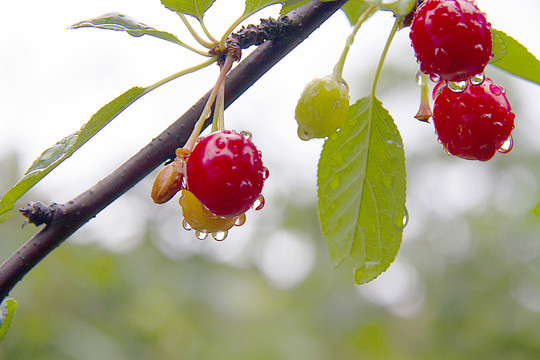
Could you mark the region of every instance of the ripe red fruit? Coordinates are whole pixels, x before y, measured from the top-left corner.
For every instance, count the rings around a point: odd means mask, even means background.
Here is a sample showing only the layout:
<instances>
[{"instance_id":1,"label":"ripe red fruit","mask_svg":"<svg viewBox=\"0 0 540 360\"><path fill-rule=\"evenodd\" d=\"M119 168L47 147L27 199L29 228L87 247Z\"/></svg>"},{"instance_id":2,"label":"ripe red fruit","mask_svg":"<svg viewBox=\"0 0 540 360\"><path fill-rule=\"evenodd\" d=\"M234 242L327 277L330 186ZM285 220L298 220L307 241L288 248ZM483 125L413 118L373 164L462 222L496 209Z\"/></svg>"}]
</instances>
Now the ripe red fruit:
<instances>
[{"instance_id":1,"label":"ripe red fruit","mask_svg":"<svg viewBox=\"0 0 540 360\"><path fill-rule=\"evenodd\" d=\"M213 213L222 217L235 217L247 211L250 207L260 196L264 182L268 176L268 169L263 166L261 155L248 136L233 131L225 130L214 132L198 140L187 162L187 188Z\"/></svg>"},{"instance_id":2,"label":"ripe red fruit","mask_svg":"<svg viewBox=\"0 0 540 360\"><path fill-rule=\"evenodd\" d=\"M486 19L485 14L480 11L473 2L466 0L427 0L418 7L414 14L411 26L410 37L421 72L444 80L455 81L467 80L473 76L482 73L492 56L492 42L491 25Z\"/></svg>"},{"instance_id":3,"label":"ripe red fruit","mask_svg":"<svg viewBox=\"0 0 540 360\"><path fill-rule=\"evenodd\" d=\"M448 86L444 86L435 99L433 113L433 122L440 141L451 154L465 159L486 161L492 158L510 136L513 129L515 116L505 95L505 90L496 84L491 79L487 78L479 85L473 85L469 83L465 89L460 91L451 90Z\"/></svg>"}]
</instances>

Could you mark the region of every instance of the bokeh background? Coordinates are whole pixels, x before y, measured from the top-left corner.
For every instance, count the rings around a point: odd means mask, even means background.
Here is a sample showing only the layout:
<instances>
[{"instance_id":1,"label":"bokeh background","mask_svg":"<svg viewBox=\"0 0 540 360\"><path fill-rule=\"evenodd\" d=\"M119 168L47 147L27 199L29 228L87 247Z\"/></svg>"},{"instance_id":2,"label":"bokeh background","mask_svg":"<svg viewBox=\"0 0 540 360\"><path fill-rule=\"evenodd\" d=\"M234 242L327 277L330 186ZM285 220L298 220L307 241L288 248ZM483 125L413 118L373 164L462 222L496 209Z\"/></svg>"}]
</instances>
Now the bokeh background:
<instances>
[{"instance_id":1,"label":"bokeh background","mask_svg":"<svg viewBox=\"0 0 540 360\"><path fill-rule=\"evenodd\" d=\"M420 90L415 81L416 64L406 29L399 32L392 44L377 93L394 118L404 140L408 172L407 205L410 217L399 256L388 271L368 285L354 286L351 264L332 270L316 214L316 166L323 141L303 142L297 138L293 110L303 86L313 78L330 74L352 27L340 11L276 66L225 112L227 127L251 131L271 173L265 187L266 207L260 212L249 212L246 225L232 230L225 242L201 241L182 229L180 209L176 201L158 207L149 198L153 176L147 178L99 215L43 261L10 294L20 303L11 330L0 346L0 359L485 359L540 359L540 216L534 212L540 200L540 122L537 117L540 88L489 66L486 73L503 86L516 114L515 149L484 164L445 156L431 126L412 119L419 105ZM114 10L190 41L178 17L155 0L31 1L2 1L0 10L0 193L7 191L42 151L78 128L103 105L133 86L146 86L178 70L201 62L198 56L161 40L93 29L67 30L68 25ZM19 201L18 208L30 201L65 202L90 187L156 136L212 86L218 70L213 67L170 83L139 100ZM394 19L388 12L374 15L360 30L344 70L353 101L368 94L375 66ZM476 0L495 28L509 33L540 57L538 1ZM0 258L6 258L36 231L32 225L21 229L22 217L15 213L8 222L0 225ZM217 37L243 10L242 0L218 0L205 18L209 28ZM253 18L277 16L280 7L272 6Z\"/></svg>"}]
</instances>

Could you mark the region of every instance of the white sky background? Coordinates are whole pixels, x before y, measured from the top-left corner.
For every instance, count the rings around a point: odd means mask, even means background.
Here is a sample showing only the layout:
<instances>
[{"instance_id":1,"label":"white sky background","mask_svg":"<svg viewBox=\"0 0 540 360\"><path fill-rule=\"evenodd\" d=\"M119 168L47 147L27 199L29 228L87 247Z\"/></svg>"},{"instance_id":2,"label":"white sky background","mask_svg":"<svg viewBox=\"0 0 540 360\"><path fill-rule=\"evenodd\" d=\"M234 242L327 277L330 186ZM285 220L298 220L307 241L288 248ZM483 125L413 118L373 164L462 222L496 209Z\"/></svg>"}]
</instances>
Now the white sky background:
<instances>
[{"instance_id":1,"label":"white sky background","mask_svg":"<svg viewBox=\"0 0 540 360\"><path fill-rule=\"evenodd\" d=\"M20 157L21 174L41 152L77 129L105 104L133 86L147 86L181 69L202 62L203 58L173 44L152 37L133 38L124 33L93 29L67 30L70 24L109 12L121 12L158 29L170 32L193 44L178 17L155 0L92 0L4 1L0 2L0 20L3 30L0 36L0 152L5 153L16 150ZM339 12L275 67L225 112L226 127L251 131L270 171L270 177L263 192L268 200L266 207L279 206L271 201L273 194L288 194L300 200L313 201L316 195L316 166L323 141L303 142L297 138L294 108L303 86L313 78L330 74L351 29L343 13ZM217 75L217 67L212 67L168 84L139 100L37 186L41 194L47 194L51 199L22 198L20 203L35 200L65 202L87 189L121 164L181 115L211 87ZM419 92L414 82L414 74L417 68L408 37L408 29L398 32L386 62L410 71L410 91L388 94L382 100L401 130L408 155L424 151L441 151L431 126L411 120L419 105ZM393 21L389 13L375 15L363 26L349 55L344 74L350 85L353 102L367 94L373 71ZM534 0L477 0L478 4L495 28L505 31L525 45L539 58L540 52L538 15L540 3ZM536 134L540 131L537 110L540 88L525 82L518 82L519 96L524 106L515 123L523 122L523 133ZM243 0L218 0L205 17L208 26L217 38L243 10ZM112 205L112 220L117 224L130 218L140 204ZM277 16L280 7L273 6L256 15L251 22L258 23L258 17ZM478 163L459 160L465 167L476 168ZM99 224L107 215L90 222ZM131 210L130 216L120 216L127 209ZM262 215L249 213L248 218Z\"/></svg>"}]
</instances>

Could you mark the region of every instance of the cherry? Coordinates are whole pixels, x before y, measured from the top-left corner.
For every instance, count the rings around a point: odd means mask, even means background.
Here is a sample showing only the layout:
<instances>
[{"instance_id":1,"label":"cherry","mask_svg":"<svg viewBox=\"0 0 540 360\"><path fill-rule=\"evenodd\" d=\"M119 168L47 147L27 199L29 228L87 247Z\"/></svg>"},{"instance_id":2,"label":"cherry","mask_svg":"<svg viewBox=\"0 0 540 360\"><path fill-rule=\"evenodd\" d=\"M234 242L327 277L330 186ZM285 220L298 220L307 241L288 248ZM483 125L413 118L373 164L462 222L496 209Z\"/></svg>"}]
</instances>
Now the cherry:
<instances>
[{"instance_id":1,"label":"cherry","mask_svg":"<svg viewBox=\"0 0 540 360\"><path fill-rule=\"evenodd\" d=\"M348 113L349 107L349 92L348 87L343 80L339 80L332 76L314 79L306 85L297 104L295 111L295 115L298 125L298 135L303 140L308 140L312 138L323 138L331 135L341 126Z\"/></svg>"},{"instance_id":2,"label":"cherry","mask_svg":"<svg viewBox=\"0 0 540 360\"><path fill-rule=\"evenodd\" d=\"M481 84L475 85L468 83L465 89L457 91L447 86L443 86L435 97L433 113L433 122L440 141L450 154L466 159L486 161L492 158L497 151L501 149L506 140L510 139L511 133L514 127L514 120L515 116L505 95L505 90L496 84L491 79L487 78Z\"/></svg>"},{"instance_id":3,"label":"cherry","mask_svg":"<svg viewBox=\"0 0 540 360\"><path fill-rule=\"evenodd\" d=\"M245 220L245 215L243 214L236 217L228 218L219 217L206 208L190 191L183 189L178 203L181 205L185 222L184 226L188 229L192 229L201 233L222 233L226 232L236 224L241 225Z\"/></svg>"},{"instance_id":4,"label":"cherry","mask_svg":"<svg viewBox=\"0 0 540 360\"><path fill-rule=\"evenodd\" d=\"M452 81L460 81L467 80L473 76L482 73L492 56L492 41L491 26L485 16L472 1L464 0L427 0L418 7L414 14L410 32L410 37L421 71L435 78Z\"/></svg>"},{"instance_id":5,"label":"cherry","mask_svg":"<svg viewBox=\"0 0 540 360\"><path fill-rule=\"evenodd\" d=\"M222 217L235 217L246 212L255 201L260 197L264 182L268 176L268 169L263 164L260 152L251 141L249 135L227 130L213 132L206 136L199 138L187 162L187 187L212 213Z\"/></svg>"}]
</instances>

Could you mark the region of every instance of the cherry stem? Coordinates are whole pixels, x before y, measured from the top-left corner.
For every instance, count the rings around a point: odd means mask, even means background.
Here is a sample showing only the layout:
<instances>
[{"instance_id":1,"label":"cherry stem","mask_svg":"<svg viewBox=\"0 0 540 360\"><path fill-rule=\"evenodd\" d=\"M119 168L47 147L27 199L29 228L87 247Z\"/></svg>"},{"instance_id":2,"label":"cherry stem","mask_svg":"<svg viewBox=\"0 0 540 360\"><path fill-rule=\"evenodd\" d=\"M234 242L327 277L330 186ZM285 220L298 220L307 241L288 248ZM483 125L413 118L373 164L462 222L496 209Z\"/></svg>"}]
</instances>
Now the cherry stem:
<instances>
[{"instance_id":1,"label":"cherry stem","mask_svg":"<svg viewBox=\"0 0 540 360\"><path fill-rule=\"evenodd\" d=\"M220 87L217 96L214 111L214 116L211 131L221 130L225 130L224 119L224 114L225 92L225 82L223 82Z\"/></svg>"},{"instance_id":2,"label":"cherry stem","mask_svg":"<svg viewBox=\"0 0 540 360\"><path fill-rule=\"evenodd\" d=\"M358 19L351 33L346 40L346 44L340 58L334 68L333 73L335 78L341 81L343 80L342 75L345 62L349 51L351 47L354 42L355 36L358 31L363 23L372 13L376 11L376 6L369 6L366 10Z\"/></svg>"},{"instance_id":3,"label":"cherry stem","mask_svg":"<svg viewBox=\"0 0 540 360\"><path fill-rule=\"evenodd\" d=\"M189 22L186 17L183 13L177 12L177 13L189 32L198 43L203 46L209 49L213 47L218 42L214 40L214 42L210 42L202 38L193 27ZM205 33L208 37L207 30L206 29ZM210 37L209 37L211 40L214 38ZM202 23L202 21L199 22Z\"/></svg>"},{"instance_id":4,"label":"cherry stem","mask_svg":"<svg viewBox=\"0 0 540 360\"><path fill-rule=\"evenodd\" d=\"M429 101L429 89L427 75L421 73L421 103L418 112L414 117L420 121L429 122L429 120L432 116L432 113Z\"/></svg>"},{"instance_id":5,"label":"cherry stem","mask_svg":"<svg viewBox=\"0 0 540 360\"><path fill-rule=\"evenodd\" d=\"M224 81L227 74L231 68L234 61L233 57L231 55L227 54L225 61L222 67L219 75L206 104L199 118L196 123L192 132L189 138L184 147L184 148L192 152L196 140L199 136L205 122L209 117L211 113L212 109L212 105L214 102L221 86Z\"/></svg>"}]
</instances>

